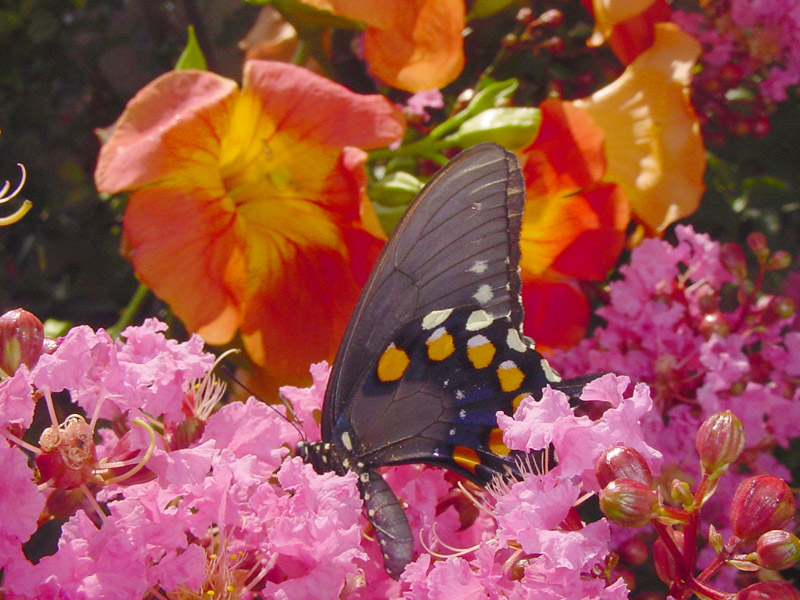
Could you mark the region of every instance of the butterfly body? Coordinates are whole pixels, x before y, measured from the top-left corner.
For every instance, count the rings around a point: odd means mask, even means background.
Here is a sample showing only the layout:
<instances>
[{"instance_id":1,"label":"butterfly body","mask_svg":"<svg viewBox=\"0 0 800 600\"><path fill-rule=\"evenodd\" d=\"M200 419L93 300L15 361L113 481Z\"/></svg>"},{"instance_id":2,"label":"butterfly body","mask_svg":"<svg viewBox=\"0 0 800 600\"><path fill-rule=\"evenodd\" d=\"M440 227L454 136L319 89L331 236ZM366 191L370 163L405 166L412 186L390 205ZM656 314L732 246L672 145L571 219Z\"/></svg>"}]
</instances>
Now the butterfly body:
<instances>
[{"instance_id":1,"label":"butterfly body","mask_svg":"<svg viewBox=\"0 0 800 600\"><path fill-rule=\"evenodd\" d=\"M387 243L364 288L334 362L323 405L321 442L298 444L298 453L319 472L356 472L367 515L375 528L388 573L397 579L413 556L413 538L401 505L378 471L378 467L408 463L424 463L448 468L481 485L515 470L514 461L497 427L496 412L512 413L518 401L529 394L539 397L543 388L560 380L522 332L523 311L520 298L519 239L524 199L522 174L514 155L494 144L480 144L460 154L433 177L408 210Z\"/></svg>"}]
</instances>

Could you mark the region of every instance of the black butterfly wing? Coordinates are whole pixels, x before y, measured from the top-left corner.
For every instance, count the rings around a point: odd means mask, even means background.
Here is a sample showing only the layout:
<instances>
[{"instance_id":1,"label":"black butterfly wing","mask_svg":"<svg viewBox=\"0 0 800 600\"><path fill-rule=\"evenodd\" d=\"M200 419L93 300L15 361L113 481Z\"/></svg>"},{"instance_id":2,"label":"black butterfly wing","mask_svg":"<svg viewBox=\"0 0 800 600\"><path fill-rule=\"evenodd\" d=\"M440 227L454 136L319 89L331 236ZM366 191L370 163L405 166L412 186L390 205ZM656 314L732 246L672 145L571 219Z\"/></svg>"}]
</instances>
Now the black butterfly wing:
<instances>
[{"instance_id":1,"label":"black butterfly wing","mask_svg":"<svg viewBox=\"0 0 800 600\"><path fill-rule=\"evenodd\" d=\"M322 421L322 440L337 443L340 434L350 429L353 417L362 409L363 397L360 389L374 365L373 358L381 355L399 330L410 322L420 320L434 311L473 306L489 297L480 307L494 318L507 318L514 327L520 329L523 313L520 297L519 256L519 236L524 203L524 182L516 157L500 146L486 143L478 145L461 153L434 176L410 206L384 248L363 290L339 349L326 392ZM382 398L385 405L395 402L395 398ZM374 404L370 413L381 408ZM357 411L353 411L354 402L359 404Z\"/></svg>"}]
</instances>

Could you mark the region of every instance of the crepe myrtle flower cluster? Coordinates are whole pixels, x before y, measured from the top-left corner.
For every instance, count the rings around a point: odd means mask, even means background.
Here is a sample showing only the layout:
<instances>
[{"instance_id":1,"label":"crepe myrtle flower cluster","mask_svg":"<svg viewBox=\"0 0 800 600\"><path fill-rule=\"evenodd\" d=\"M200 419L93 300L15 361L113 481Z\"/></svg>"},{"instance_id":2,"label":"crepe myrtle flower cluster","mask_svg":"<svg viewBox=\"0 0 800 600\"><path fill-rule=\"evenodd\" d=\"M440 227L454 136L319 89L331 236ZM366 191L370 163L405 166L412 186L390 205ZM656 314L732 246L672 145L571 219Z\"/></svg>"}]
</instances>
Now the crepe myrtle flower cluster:
<instances>
[{"instance_id":1,"label":"crepe myrtle flower cluster","mask_svg":"<svg viewBox=\"0 0 800 600\"><path fill-rule=\"evenodd\" d=\"M598 460L596 467L597 478L603 488L599 496L601 510L612 522L623 527L636 528L651 524L658 536L653 547L653 560L657 575L669 588L669 596L675 600L694 596L716 600L739 600L756 598L782 600L800 598L800 593L788 582L780 581L776 574L764 578L770 580L751 584L734 594L717 589L708 582L725 566L746 572L776 571L792 567L800 558L800 539L786 529L796 513L795 498L790 488L781 478L771 475L751 476L740 483L729 506L732 533L727 540L711 525L706 537L715 555L706 567L697 572L700 537L700 511L715 492L718 480L739 457L745 447L744 429L740 420L728 410L709 416L697 432L696 449L699 455L702 475L697 488L692 492L687 482L674 478L669 488L669 498L665 500L644 459L635 449L622 446L607 450Z\"/></svg>"},{"instance_id":2,"label":"crepe myrtle flower cluster","mask_svg":"<svg viewBox=\"0 0 800 600\"><path fill-rule=\"evenodd\" d=\"M498 421L509 449L536 452L541 459L522 466L523 481L499 482L486 492L441 469L412 465L387 469L386 478L406 504L419 555L397 582L385 573L377 544L363 513L354 475L319 474L291 453L301 436L283 413L252 397L245 402L223 402L223 386L210 375L215 361L195 335L183 344L164 336L165 325L153 319L124 331L122 341L80 325L58 340L46 340L35 316L16 310L1 321L4 377L0 385L0 459L5 469L0 484L0 592L10 599L83 598L451 598L454 584L467 596L501 598L590 598L620 600L629 596L625 581L615 575L608 520L583 521L574 508L599 491L592 465L606 447L628 443L655 469L661 455L644 442L638 422L652 406L647 385L630 387L628 378L607 375L586 386L582 400L606 408L598 419L575 415L565 394L547 388L541 400L523 399L515 416L501 415ZM314 415L319 413L330 369L323 363L312 366L313 387L282 389L311 440L320 436ZM50 551L34 548L41 538L40 526L53 522L62 525ZM34 407L41 402L51 423L32 443ZM542 452L556 452L559 465L548 470ZM59 410L69 399L75 414L59 419Z\"/></svg>"},{"instance_id":3,"label":"crepe myrtle flower cluster","mask_svg":"<svg viewBox=\"0 0 800 600\"><path fill-rule=\"evenodd\" d=\"M676 243L648 238L632 251L630 263L620 268L621 278L609 283L607 303L596 312L606 322L569 352L557 355L551 362L565 377L600 370L624 373L650 386L656 409L643 418L646 439L659 440L659 449L664 455L665 486L675 477L698 482L700 473L692 447L686 444L710 415L729 410L742 421L746 441L734 474L720 482L715 498L705 507L709 520L727 528L727 508L736 488L746 476L769 473L790 481L790 471L776 459L773 450L788 447L791 440L800 436L800 335L792 296L765 292L766 277L787 268L792 260L785 252L770 252L762 234L751 234L747 242L757 270L750 275L746 251L736 244L721 244L685 225L675 228Z\"/></svg>"}]
</instances>

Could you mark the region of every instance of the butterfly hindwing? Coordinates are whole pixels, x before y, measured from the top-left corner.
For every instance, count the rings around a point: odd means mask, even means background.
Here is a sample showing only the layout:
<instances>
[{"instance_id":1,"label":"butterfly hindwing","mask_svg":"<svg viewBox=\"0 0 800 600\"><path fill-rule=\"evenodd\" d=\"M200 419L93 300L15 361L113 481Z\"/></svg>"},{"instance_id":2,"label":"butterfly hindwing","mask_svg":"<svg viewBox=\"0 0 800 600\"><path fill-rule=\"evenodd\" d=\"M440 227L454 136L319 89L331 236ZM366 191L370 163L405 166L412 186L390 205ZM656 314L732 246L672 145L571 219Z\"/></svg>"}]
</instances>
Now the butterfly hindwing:
<instances>
[{"instance_id":1,"label":"butterfly hindwing","mask_svg":"<svg viewBox=\"0 0 800 600\"><path fill-rule=\"evenodd\" d=\"M448 317L432 324L424 317L405 324L373 361L359 385L359 401L347 407L334 429L338 432L346 425L354 454L368 466L420 462L450 468L481 484L486 484L495 475L503 475L514 463L503 458L509 454L496 423L498 410L511 415L518 401L531 393L537 396L549 382L542 357L520 333L508 316L476 323L474 316L483 312L479 305L446 311Z\"/></svg>"}]
</instances>

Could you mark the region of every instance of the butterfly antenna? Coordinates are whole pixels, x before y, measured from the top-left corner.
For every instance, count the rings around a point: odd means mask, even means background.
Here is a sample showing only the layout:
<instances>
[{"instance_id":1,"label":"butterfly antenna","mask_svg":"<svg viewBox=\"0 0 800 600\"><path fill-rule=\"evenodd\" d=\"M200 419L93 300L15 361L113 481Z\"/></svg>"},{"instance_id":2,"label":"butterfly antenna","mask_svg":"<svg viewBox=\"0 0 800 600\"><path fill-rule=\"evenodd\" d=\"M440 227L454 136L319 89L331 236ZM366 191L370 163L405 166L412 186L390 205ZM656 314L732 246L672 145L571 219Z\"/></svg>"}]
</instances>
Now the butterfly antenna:
<instances>
[{"instance_id":1,"label":"butterfly antenna","mask_svg":"<svg viewBox=\"0 0 800 600\"><path fill-rule=\"evenodd\" d=\"M281 414L274 405L264 401L261 397L235 376L233 372L228 366L223 364L221 368L229 379L235 383L246 392L264 403L268 407L293 426L300 436L303 441L308 439L300 426L303 423L299 419L290 402L279 392L279 398L287 411L287 415Z\"/></svg>"}]
</instances>

